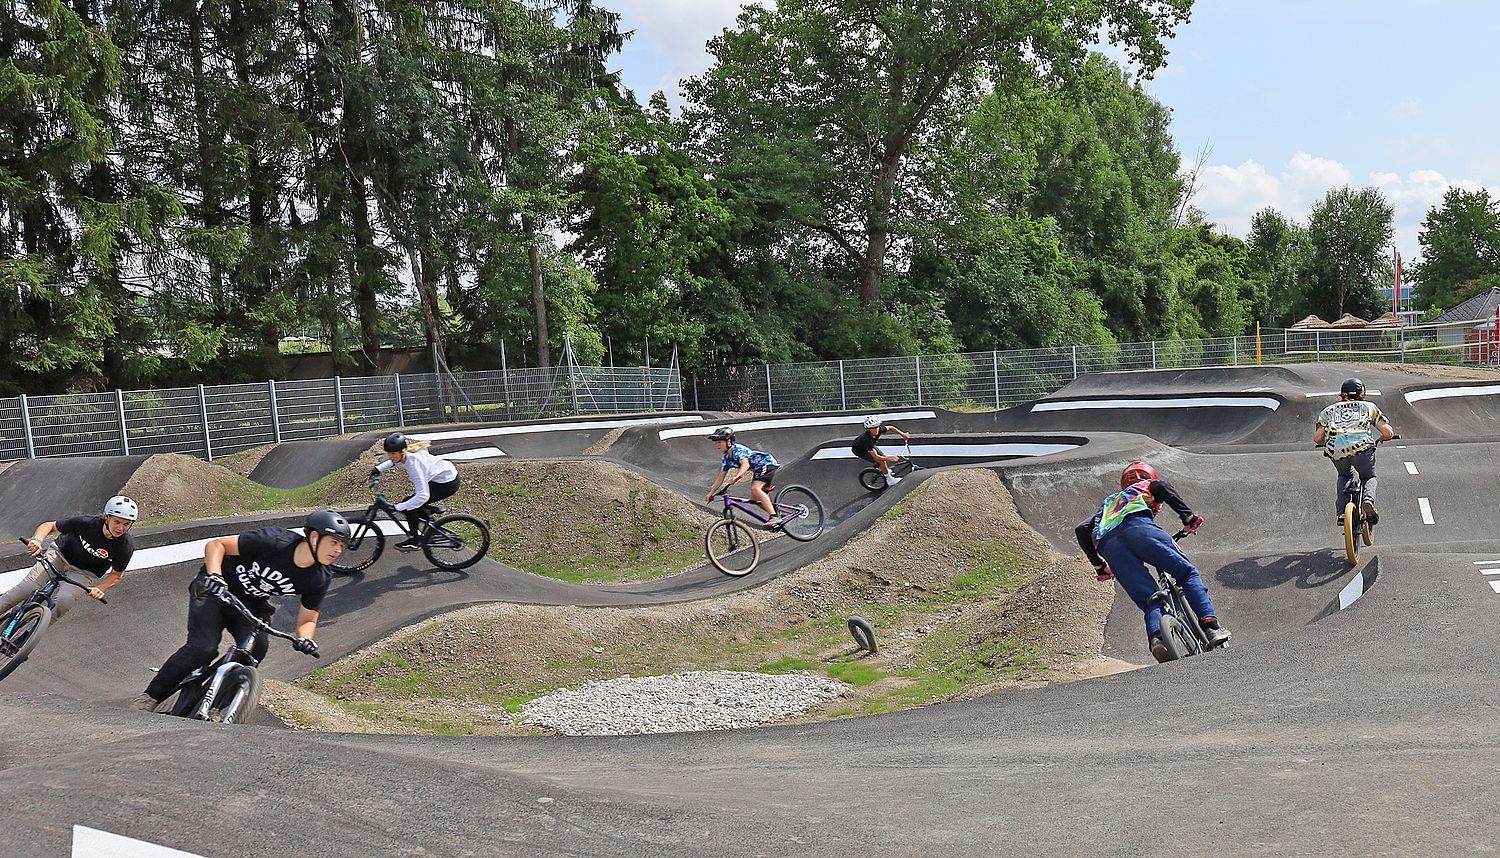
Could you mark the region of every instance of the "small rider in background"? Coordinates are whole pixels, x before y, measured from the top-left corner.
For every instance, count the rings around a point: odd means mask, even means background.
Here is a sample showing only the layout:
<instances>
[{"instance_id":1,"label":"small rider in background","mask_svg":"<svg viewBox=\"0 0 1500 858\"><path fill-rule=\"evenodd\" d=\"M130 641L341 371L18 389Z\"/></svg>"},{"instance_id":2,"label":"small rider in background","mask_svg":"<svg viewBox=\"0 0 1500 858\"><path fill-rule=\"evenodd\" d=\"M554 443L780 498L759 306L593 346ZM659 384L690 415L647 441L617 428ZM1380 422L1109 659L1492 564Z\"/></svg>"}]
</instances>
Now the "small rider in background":
<instances>
[{"instance_id":1,"label":"small rider in background","mask_svg":"<svg viewBox=\"0 0 1500 858\"><path fill-rule=\"evenodd\" d=\"M887 486L895 485L902 480L890 473L890 467L901 460L901 456L887 456L876 445L883 432L889 431L901 436L904 442L910 442L910 435L893 425L883 425L879 416L871 415L863 419L863 430L851 445L851 449L856 456L875 465L883 475Z\"/></svg>"},{"instance_id":2,"label":"small rider in background","mask_svg":"<svg viewBox=\"0 0 1500 858\"><path fill-rule=\"evenodd\" d=\"M409 441L403 433L397 432L387 437L382 444L388 459L371 468L370 477L375 478L398 463L403 464L413 486L414 494L395 504L395 509L406 513L410 527L410 536L395 546L399 551L420 551L427 505L453 496L458 490L460 483L459 472L452 463L426 451L431 443L426 441Z\"/></svg>"},{"instance_id":3,"label":"small rider in background","mask_svg":"<svg viewBox=\"0 0 1500 858\"><path fill-rule=\"evenodd\" d=\"M1336 514L1338 525L1342 527L1351 473L1357 471L1363 483L1364 497L1360 512L1372 527L1379 519L1375 501L1377 478L1375 468L1376 447L1379 442L1391 440L1395 434L1386 417L1374 403L1365 401L1366 387L1359 378L1349 378L1342 383L1339 402L1325 408L1318 416L1312 443L1325 446L1325 455L1332 459L1336 470Z\"/></svg>"},{"instance_id":4,"label":"small rider in background","mask_svg":"<svg viewBox=\"0 0 1500 858\"><path fill-rule=\"evenodd\" d=\"M139 516L138 505L131 499L122 495L109 498L101 515L72 517L40 523L27 541L27 550L33 558L44 557L58 572L64 574L75 569L98 581L86 591L93 599L102 600L106 591L119 583L133 556L133 540L128 532ZM26 576L14 586L0 595L0 614L10 611L47 583L51 575L44 564L37 562ZM54 620L60 618L72 605L78 594L76 587L64 586L55 593ZM51 547L44 547L45 540L53 533L60 534Z\"/></svg>"},{"instance_id":5,"label":"small rider in background","mask_svg":"<svg viewBox=\"0 0 1500 858\"><path fill-rule=\"evenodd\" d=\"M1096 514L1076 527L1076 540L1095 568L1098 581L1116 579L1143 613L1153 656L1164 662L1168 653L1161 636L1161 607L1150 600L1158 587L1146 564L1170 574L1181 586L1207 632L1210 648L1228 642L1231 633L1220 626L1210 597L1198 570L1177 547L1171 536L1154 521L1163 502L1178 514L1187 533L1195 533L1205 520L1192 512L1175 488L1146 463L1137 461L1127 466L1120 476L1120 491L1105 498Z\"/></svg>"},{"instance_id":6,"label":"small rider in background","mask_svg":"<svg viewBox=\"0 0 1500 858\"><path fill-rule=\"evenodd\" d=\"M775 508L765 489L771 485L779 464L770 453L752 450L748 447L736 443L733 428L725 426L714 430L709 436L722 456L721 469L704 501L711 504L715 495L723 487L737 483L747 475L751 475L750 496L767 514L768 520L763 527L773 529L780 524ZM728 476L733 469L734 476Z\"/></svg>"}]
</instances>

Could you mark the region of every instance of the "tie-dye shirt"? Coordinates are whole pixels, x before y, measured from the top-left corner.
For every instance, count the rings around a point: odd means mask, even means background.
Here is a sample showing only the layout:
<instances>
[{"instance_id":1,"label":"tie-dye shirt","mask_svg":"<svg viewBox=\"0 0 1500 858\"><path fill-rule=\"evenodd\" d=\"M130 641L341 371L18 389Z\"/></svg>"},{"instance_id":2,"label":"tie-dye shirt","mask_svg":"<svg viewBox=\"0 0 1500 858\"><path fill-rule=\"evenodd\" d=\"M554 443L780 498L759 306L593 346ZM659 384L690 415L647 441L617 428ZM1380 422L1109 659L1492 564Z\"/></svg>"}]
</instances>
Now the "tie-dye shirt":
<instances>
[{"instance_id":1,"label":"tie-dye shirt","mask_svg":"<svg viewBox=\"0 0 1500 858\"><path fill-rule=\"evenodd\" d=\"M1096 544L1111 530L1122 522L1128 516L1144 512L1154 516L1162 503L1152 495L1150 481L1140 481L1129 486L1105 499L1095 517L1092 532L1093 539Z\"/></svg>"},{"instance_id":2,"label":"tie-dye shirt","mask_svg":"<svg viewBox=\"0 0 1500 858\"><path fill-rule=\"evenodd\" d=\"M1363 400L1347 400L1326 407L1318 416L1316 424L1326 430L1325 452L1330 458L1337 459L1355 455L1375 447L1380 436L1378 424L1387 420L1376 404Z\"/></svg>"}]
</instances>

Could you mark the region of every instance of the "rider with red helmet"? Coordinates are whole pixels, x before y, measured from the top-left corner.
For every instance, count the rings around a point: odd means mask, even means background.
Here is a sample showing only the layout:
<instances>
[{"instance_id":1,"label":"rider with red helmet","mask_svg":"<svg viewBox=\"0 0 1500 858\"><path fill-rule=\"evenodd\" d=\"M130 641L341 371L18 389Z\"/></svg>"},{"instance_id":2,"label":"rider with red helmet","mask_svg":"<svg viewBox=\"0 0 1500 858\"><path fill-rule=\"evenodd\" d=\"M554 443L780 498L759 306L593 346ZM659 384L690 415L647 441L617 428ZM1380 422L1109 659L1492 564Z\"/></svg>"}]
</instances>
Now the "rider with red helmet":
<instances>
[{"instance_id":1,"label":"rider with red helmet","mask_svg":"<svg viewBox=\"0 0 1500 858\"><path fill-rule=\"evenodd\" d=\"M1106 498L1095 515L1075 528L1077 542L1096 569L1098 581L1116 579L1145 615L1145 623L1153 654L1161 662L1168 654L1161 638L1161 609L1149 600L1157 588L1147 564L1170 573L1180 584L1207 631L1211 647L1229 641L1230 632L1219 625L1211 599L1197 569L1177 547L1171 536L1156 523L1155 516L1164 503L1177 513L1188 533L1195 532L1205 520L1192 512L1175 488L1147 463L1138 460L1126 466L1120 477L1121 490Z\"/></svg>"}]
</instances>

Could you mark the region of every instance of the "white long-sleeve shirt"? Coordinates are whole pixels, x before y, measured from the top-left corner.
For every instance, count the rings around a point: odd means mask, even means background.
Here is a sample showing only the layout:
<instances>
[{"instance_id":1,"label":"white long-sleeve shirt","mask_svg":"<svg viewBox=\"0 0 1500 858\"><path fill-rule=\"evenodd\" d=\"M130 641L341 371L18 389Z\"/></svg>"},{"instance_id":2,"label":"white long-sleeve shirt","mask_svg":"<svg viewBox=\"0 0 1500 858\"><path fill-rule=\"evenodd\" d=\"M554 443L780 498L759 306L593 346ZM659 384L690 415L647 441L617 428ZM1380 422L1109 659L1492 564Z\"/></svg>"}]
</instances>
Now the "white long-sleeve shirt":
<instances>
[{"instance_id":1,"label":"white long-sleeve shirt","mask_svg":"<svg viewBox=\"0 0 1500 858\"><path fill-rule=\"evenodd\" d=\"M426 451L407 451L404 462L405 467L414 489L414 495L409 499L396 504L395 509L402 511L413 510L427 503L431 493L430 483L447 483L457 478L458 474L456 467L450 462ZM395 464L388 459L376 465L379 470L386 471Z\"/></svg>"}]
</instances>

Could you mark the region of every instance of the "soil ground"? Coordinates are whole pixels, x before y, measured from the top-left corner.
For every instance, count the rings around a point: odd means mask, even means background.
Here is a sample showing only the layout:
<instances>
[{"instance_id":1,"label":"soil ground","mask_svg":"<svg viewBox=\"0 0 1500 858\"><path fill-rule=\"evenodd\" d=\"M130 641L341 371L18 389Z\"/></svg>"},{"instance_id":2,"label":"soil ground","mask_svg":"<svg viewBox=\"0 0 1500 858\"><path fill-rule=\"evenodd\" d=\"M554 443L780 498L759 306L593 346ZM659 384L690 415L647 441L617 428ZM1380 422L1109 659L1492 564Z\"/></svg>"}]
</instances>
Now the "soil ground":
<instances>
[{"instance_id":1,"label":"soil ground","mask_svg":"<svg viewBox=\"0 0 1500 858\"><path fill-rule=\"evenodd\" d=\"M527 733L513 718L524 701L587 681L705 669L819 672L850 684L851 692L797 720L816 720L912 707L1009 688L1096 676L1133 667L1099 655L1113 588L1095 581L1085 560L1060 556L1022 521L1001 481L992 471L979 469L936 473L870 529L827 558L749 592L688 604L621 609L488 605L458 611L405 630L267 696L270 708L292 725L312 729L455 734ZM855 648L845 626L851 614L866 617L876 629L880 652L873 656ZM974 513L952 516L959 507Z\"/></svg>"}]
</instances>

